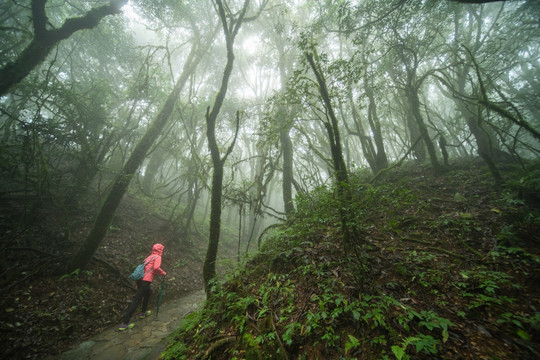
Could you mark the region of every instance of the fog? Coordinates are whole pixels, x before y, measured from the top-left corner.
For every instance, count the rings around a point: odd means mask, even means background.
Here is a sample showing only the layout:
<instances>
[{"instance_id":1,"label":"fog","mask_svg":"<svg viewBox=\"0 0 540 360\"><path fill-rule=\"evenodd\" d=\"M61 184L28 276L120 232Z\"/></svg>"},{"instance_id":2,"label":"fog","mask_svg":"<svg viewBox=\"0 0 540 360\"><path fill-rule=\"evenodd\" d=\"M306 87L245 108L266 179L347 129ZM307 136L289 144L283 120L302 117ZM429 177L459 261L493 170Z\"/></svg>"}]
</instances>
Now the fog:
<instances>
[{"instance_id":1,"label":"fog","mask_svg":"<svg viewBox=\"0 0 540 360\"><path fill-rule=\"evenodd\" d=\"M0 129L2 198L51 197L57 202L75 203L89 196L98 208L140 141L166 109L168 97L174 99L169 116L140 161L128 191L147 201L159 203L164 216L171 220L178 235L188 239L193 232L207 233L214 168L207 133L209 116L219 94L225 95L214 124L218 151L223 156L231 149L224 163L221 218L227 242L239 237L242 249L253 248L266 226L286 220L292 213L284 204L299 195L335 183L336 161L334 150L342 154L347 172L368 178L398 161L412 161L441 170L461 156L481 156L497 181L497 167L504 162L539 158L540 103L540 4L534 0L467 4L451 1L250 1L244 18L240 18L244 1L223 2L228 25L224 27L218 11L218 2L202 1L132 0L122 5L120 12L103 17L97 26L75 32L58 42L28 74L4 88L0 104ZM1 51L2 80L22 67L25 51L35 38L43 42L65 23L109 1L46 1L47 24L40 35L28 2L2 2ZM234 59L226 93L222 89L227 59L225 28L230 32L240 23L232 48Z\"/></svg>"}]
</instances>

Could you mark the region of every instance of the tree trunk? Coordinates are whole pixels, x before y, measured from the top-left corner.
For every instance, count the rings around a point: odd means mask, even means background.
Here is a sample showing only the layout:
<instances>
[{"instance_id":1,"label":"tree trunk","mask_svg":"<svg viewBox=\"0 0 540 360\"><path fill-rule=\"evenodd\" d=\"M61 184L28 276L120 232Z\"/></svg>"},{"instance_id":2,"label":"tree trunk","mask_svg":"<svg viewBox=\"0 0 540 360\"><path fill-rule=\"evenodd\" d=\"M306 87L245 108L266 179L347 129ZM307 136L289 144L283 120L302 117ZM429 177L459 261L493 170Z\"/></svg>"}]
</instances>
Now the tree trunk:
<instances>
[{"instance_id":1,"label":"tree trunk","mask_svg":"<svg viewBox=\"0 0 540 360\"><path fill-rule=\"evenodd\" d=\"M325 109L331 121L324 123L327 132L331 150L336 180L336 185L339 211L341 223L343 250L347 253L353 253L359 259L354 242L356 237L354 228L351 228L350 224L354 223L354 215L348 211L351 195L349 185L348 173L345 164L342 152L338 124L336 116L332 106L325 79L319 66L315 63L314 54L306 52L305 54L310 66L314 73L318 84L318 89L323 100Z\"/></svg>"},{"instance_id":2,"label":"tree trunk","mask_svg":"<svg viewBox=\"0 0 540 360\"><path fill-rule=\"evenodd\" d=\"M416 87L410 86L408 93L409 101L411 105L411 110L419 130L422 138L427 149L430 160L435 172L440 172L442 168L437 158L436 153L435 147L430 137L429 132L425 124L420 112L420 102L418 96L418 91Z\"/></svg>"},{"instance_id":3,"label":"tree trunk","mask_svg":"<svg viewBox=\"0 0 540 360\"><path fill-rule=\"evenodd\" d=\"M280 130L280 141L282 149L283 165L283 172L282 187L284 207L286 216L289 217L294 211L294 207L292 194L293 172L293 148L292 143L289 132L291 127L287 127Z\"/></svg>"},{"instance_id":4,"label":"tree trunk","mask_svg":"<svg viewBox=\"0 0 540 360\"><path fill-rule=\"evenodd\" d=\"M479 156L485 161L497 185L502 183L502 178L496 164L494 154L499 150L488 129L485 128L482 116L482 108L478 105L473 105L473 111L462 101L455 99L459 111L466 120L469 128L475 139ZM458 90L461 94L465 94L465 87L469 70L473 66L467 63L466 63L458 74L456 81ZM474 59L472 53L470 53L471 61Z\"/></svg>"},{"instance_id":5,"label":"tree trunk","mask_svg":"<svg viewBox=\"0 0 540 360\"><path fill-rule=\"evenodd\" d=\"M368 120L372 132L374 137L374 141L376 146L375 163L377 171L385 168L388 166L388 162L385 150L382 133L380 122L377 113L377 109L376 102L374 97L373 90L367 82L368 80L366 75L364 79L365 83L365 90L369 100L368 111Z\"/></svg>"},{"instance_id":6,"label":"tree trunk","mask_svg":"<svg viewBox=\"0 0 540 360\"><path fill-rule=\"evenodd\" d=\"M216 275L215 264L217 256L220 235L221 215L221 205L223 178L223 167L226 159L234 147L238 133L240 113L237 113L237 125L234 139L223 158L221 157L218 145L215 136L215 130L216 120L224 101L227 92L229 79L232 72L234 61L234 57L233 46L235 38L241 26L249 4L249 0L245 0L243 7L237 19L231 19L230 24L227 21L227 17L221 0L216 0L220 19L222 24L226 42L227 54L227 60L223 75L220 89L217 94L212 109L208 108L205 116L207 125L207 134L213 167L211 198L210 229L208 249L203 267L203 279L207 296L211 296L211 283Z\"/></svg>"},{"instance_id":7,"label":"tree trunk","mask_svg":"<svg viewBox=\"0 0 540 360\"><path fill-rule=\"evenodd\" d=\"M237 113L237 123L235 136L225 155L221 158L218 145L215 136L215 124L218 113L213 111L214 117L207 111L206 119L207 125L207 136L212 159L213 169L211 196L209 242L206 257L203 266L203 278L207 295L211 294L211 283L216 275L215 264L217 257L220 236L221 220L221 211L223 180L223 170L226 159L232 150L236 141L239 127L239 113ZM232 67L232 61L226 68L223 78L229 78ZM224 98L226 93L226 86L224 91L219 91L217 97ZM219 101L216 99L215 104L222 104L223 100Z\"/></svg>"},{"instance_id":8,"label":"tree trunk","mask_svg":"<svg viewBox=\"0 0 540 360\"><path fill-rule=\"evenodd\" d=\"M422 138L417 143L412 151L415 159L420 162L424 162L426 159L426 155L424 143L421 134L414 116L412 110L412 106L409 100L404 106L406 110L406 125L409 132L410 139L409 140L411 144L415 143L418 138Z\"/></svg>"},{"instance_id":9,"label":"tree trunk","mask_svg":"<svg viewBox=\"0 0 540 360\"><path fill-rule=\"evenodd\" d=\"M211 280L216 277L215 263L217 256L220 235L221 219L221 208L223 177L223 164L221 160L213 163L213 170L211 196L210 222L209 235L209 240L206 257L203 267L203 276L206 294L210 294L211 288Z\"/></svg>"},{"instance_id":10,"label":"tree trunk","mask_svg":"<svg viewBox=\"0 0 540 360\"><path fill-rule=\"evenodd\" d=\"M294 211L294 206L292 189L293 183L293 148L290 133L292 127L289 121L289 112L285 106L282 106L279 113L279 119L281 126L279 135L282 152L283 167L282 180L282 194L284 205L284 209L287 219L291 216ZM278 41L276 45L279 52L279 64L281 91L285 93L287 80L286 76L285 53L282 42Z\"/></svg>"},{"instance_id":11,"label":"tree trunk","mask_svg":"<svg viewBox=\"0 0 540 360\"><path fill-rule=\"evenodd\" d=\"M149 149L161 133L163 129L166 125L173 111L181 90L189 77L206 51L206 47L203 49L198 49L200 44L193 44L191 52L186 62L182 73L175 86L155 120L150 126L141 140L136 146L128 160L114 182L112 188L101 209L90 233L81 247L75 255L69 265L68 272L71 272L79 268L84 268L90 261L105 235L110 225L113 216L135 173L144 160Z\"/></svg>"},{"instance_id":12,"label":"tree trunk","mask_svg":"<svg viewBox=\"0 0 540 360\"><path fill-rule=\"evenodd\" d=\"M188 181L188 188L189 186L188 198L186 208L182 215L182 219L184 219L184 225L183 223L185 237L188 237L191 231L191 225L194 219L195 212L200 196L201 187L200 189L198 178L194 177Z\"/></svg>"},{"instance_id":13,"label":"tree trunk","mask_svg":"<svg viewBox=\"0 0 540 360\"><path fill-rule=\"evenodd\" d=\"M467 119L467 123L471 132L474 136L476 140L478 152L479 156L485 161L492 174L497 185L501 184L503 181L494 160L492 143L488 135L482 127L481 114L481 109L477 108L479 112L478 117L468 116Z\"/></svg>"},{"instance_id":14,"label":"tree trunk","mask_svg":"<svg viewBox=\"0 0 540 360\"><path fill-rule=\"evenodd\" d=\"M330 122L325 124L328 135L336 178L337 182L339 183L348 184L348 175L341 147L341 142L338 124L328 91L325 80L321 71L314 60L313 54L309 53L304 53L317 79L317 82L319 86L319 90L329 117Z\"/></svg>"},{"instance_id":15,"label":"tree trunk","mask_svg":"<svg viewBox=\"0 0 540 360\"><path fill-rule=\"evenodd\" d=\"M352 112L352 117L354 124L355 130L349 129L349 133L358 136L362 149L364 156L370 167L371 171L375 174L379 171L377 164L375 156L375 149L373 145L372 140L369 136L367 136L354 102L352 94L352 87L349 87L348 92L348 97Z\"/></svg>"},{"instance_id":16,"label":"tree trunk","mask_svg":"<svg viewBox=\"0 0 540 360\"><path fill-rule=\"evenodd\" d=\"M162 165L165 158L165 154L163 149L157 148L151 156L146 167L142 183L142 187L146 193L150 194L152 190L152 186L156 177L158 171Z\"/></svg>"}]
</instances>

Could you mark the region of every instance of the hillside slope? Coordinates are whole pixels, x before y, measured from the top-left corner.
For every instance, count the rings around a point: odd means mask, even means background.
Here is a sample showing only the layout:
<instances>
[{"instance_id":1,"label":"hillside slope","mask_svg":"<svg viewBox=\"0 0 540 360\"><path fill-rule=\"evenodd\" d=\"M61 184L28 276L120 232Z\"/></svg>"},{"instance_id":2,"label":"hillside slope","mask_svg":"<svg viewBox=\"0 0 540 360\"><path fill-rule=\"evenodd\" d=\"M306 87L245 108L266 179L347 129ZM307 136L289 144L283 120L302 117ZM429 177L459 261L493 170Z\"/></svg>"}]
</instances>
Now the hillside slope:
<instances>
[{"instance_id":1,"label":"hillside slope","mask_svg":"<svg viewBox=\"0 0 540 360\"><path fill-rule=\"evenodd\" d=\"M297 201L298 210L295 219L266 239L261 253L250 260L223 284L216 284L214 296L199 313L193 315L180 329L164 355L164 359L463 359L536 359L540 357L540 217L537 199L539 174L538 167L527 172L506 170L507 188L495 190L492 180L482 164L476 160L468 160L453 166L449 172L435 177L428 168L408 166L390 171L375 185L366 185L358 176L353 179L354 203L349 210L356 215L358 254L343 253L336 205L329 189L318 189Z\"/></svg>"}]
</instances>

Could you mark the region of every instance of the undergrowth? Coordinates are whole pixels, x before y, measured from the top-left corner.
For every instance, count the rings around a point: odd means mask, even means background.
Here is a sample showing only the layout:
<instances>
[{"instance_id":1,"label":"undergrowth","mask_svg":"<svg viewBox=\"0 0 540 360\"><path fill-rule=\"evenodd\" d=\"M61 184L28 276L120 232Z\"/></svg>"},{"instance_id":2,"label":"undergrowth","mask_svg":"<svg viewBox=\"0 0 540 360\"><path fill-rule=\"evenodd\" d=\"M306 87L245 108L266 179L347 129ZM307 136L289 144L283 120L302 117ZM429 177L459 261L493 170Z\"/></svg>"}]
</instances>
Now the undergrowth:
<instances>
[{"instance_id":1,"label":"undergrowth","mask_svg":"<svg viewBox=\"0 0 540 360\"><path fill-rule=\"evenodd\" d=\"M466 169L437 178L425 172L406 171L399 179L372 186L353 181L355 225L362 236L356 243L367 266L359 267L356 259L341 249L340 224L332 189L324 187L297 198L295 218L267 238L259 253L229 275L223 283L213 283L212 294L204 308L186 319L163 355L163 359L449 359L531 359L539 357L540 303L535 283L540 279L538 250L524 234L535 237L539 222L538 211L519 202L519 191L494 192L488 178L477 169Z\"/></svg>"}]
</instances>

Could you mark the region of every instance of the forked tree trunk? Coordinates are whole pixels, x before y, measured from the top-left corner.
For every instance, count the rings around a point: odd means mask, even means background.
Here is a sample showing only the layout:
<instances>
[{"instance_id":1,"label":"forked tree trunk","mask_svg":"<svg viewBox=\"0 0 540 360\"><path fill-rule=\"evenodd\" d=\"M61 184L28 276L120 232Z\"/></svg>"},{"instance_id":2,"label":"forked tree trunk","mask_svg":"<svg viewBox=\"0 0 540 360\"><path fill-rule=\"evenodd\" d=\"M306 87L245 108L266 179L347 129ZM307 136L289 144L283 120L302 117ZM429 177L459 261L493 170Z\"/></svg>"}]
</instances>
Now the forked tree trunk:
<instances>
[{"instance_id":1,"label":"forked tree trunk","mask_svg":"<svg viewBox=\"0 0 540 360\"><path fill-rule=\"evenodd\" d=\"M433 142L430 137L429 132L421 115L420 108L420 102L418 96L418 90L415 86L410 86L408 91L409 101L411 105L411 110L419 130L422 138L427 149L430 160L431 163L435 172L440 172L442 168L437 158L436 153L435 146Z\"/></svg>"},{"instance_id":2,"label":"forked tree trunk","mask_svg":"<svg viewBox=\"0 0 540 360\"><path fill-rule=\"evenodd\" d=\"M374 137L375 146L376 146L375 162L377 170L378 171L384 168L388 167L388 162L385 149L384 144L380 122L377 112L377 108L373 90L368 83L367 75L364 79L365 83L365 90L369 100L368 111L368 120L372 132Z\"/></svg>"},{"instance_id":3,"label":"forked tree trunk","mask_svg":"<svg viewBox=\"0 0 540 360\"><path fill-rule=\"evenodd\" d=\"M348 91L348 99L351 106L352 113L352 117L354 124L355 129L353 130L348 128L346 121L345 124L350 134L355 135L359 138L363 153L364 157L368 163L373 173L375 174L381 169L378 169L375 153L376 153L371 137L367 136L359 114L355 105L352 93L352 88L353 87L349 86Z\"/></svg>"}]
</instances>

